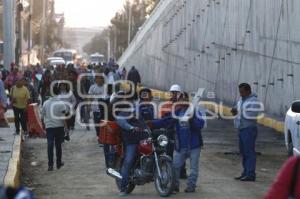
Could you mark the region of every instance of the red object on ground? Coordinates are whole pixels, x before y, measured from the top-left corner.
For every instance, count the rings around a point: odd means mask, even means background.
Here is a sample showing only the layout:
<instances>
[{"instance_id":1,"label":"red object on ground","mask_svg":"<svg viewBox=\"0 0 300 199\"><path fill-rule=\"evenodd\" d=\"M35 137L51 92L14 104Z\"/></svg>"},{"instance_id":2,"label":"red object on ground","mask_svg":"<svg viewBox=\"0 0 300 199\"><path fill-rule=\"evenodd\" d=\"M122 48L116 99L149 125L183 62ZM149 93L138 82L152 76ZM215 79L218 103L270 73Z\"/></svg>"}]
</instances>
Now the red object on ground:
<instances>
[{"instance_id":1,"label":"red object on ground","mask_svg":"<svg viewBox=\"0 0 300 199\"><path fill-rule=\"evenodd\" d=\"M38 104L34 103L29 105L28 104L27 111L27 126L30 138L31 137L44 137L46 136L45 131L42 124L39 113L38 108Z\"/></svg>"},{"instance_id":2,"label":"red object on ground","mask_svg":"<svg viewBox=\"0 0 300 199\"><path fill-rule=\"evenodd\" d=\"M120 145L122 142L121 134L121 130L117 123L113 121L102 120L100 123L100 131L98 139L100 143L104 144L115 145Z\"/></svg>"},{"instance_id":3,"label":"red object on ground","mask_svg":"<svg viewBox=\"0 0 300 199\"><path fill-rule=\"evenodd\" d=\"M299 157L292 157L286 162L280 171L277 177L277 178L265 196L265 199L288 199L290 195L292 183L292 178L297 161ZM294 186L295 192L295 196L296 198L300 198L300 183L299 185L300 179L300 170L299 168L297 175L297 181L295 187Z\"/></svg>"}]
</instances>

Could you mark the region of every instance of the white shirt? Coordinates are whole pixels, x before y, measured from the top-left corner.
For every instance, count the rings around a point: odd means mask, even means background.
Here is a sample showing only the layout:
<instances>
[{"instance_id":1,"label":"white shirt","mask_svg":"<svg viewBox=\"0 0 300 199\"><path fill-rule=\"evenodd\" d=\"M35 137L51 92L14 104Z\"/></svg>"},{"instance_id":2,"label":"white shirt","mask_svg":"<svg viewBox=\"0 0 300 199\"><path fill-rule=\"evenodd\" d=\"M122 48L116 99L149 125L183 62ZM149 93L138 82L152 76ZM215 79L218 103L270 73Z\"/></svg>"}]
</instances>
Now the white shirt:
<instances>
[{"instance_id":1,"label":"white shirt","mask_svg":"<svg viewBox=\"0 0 300 199\"><path fill-rule=\"evenodd\" d=\"M58 96L59 99L61 100L69 103L73 105L72 106L74 109L76 105L76 99L72 91L68 92L69 93L65 92L61 92Z\"/></svg>"},{"instance_id":2,"label":"white shirt","mask_svg":"<svg viewBox=\"0 0 300 199\"><path fill-rule=\"evenodd\" d=\"M56 97L52 97L44 103L41 114L46 128L55 128L64 127L64 124L65 116L68 111L68 109L65 103L58 98Z\"/></svg>"},{"instance_id":3,"label":"white shirt","mask_svg":"<svg viewBox=\"0 0 300 199\"><path fill-rule=\"evenodd\" d=\"M99 98L99 95L105 96L104 95L104 87L102 86L98 86L96 83L92 85L89 90L88 94L90 95L98 95L98 96L96 96L93 98L93 102L98 102L97 99L98 98ZM91 110L94 112L100 112L99 105L93 104L91 106Z\"/></svg>"}]
</instances>

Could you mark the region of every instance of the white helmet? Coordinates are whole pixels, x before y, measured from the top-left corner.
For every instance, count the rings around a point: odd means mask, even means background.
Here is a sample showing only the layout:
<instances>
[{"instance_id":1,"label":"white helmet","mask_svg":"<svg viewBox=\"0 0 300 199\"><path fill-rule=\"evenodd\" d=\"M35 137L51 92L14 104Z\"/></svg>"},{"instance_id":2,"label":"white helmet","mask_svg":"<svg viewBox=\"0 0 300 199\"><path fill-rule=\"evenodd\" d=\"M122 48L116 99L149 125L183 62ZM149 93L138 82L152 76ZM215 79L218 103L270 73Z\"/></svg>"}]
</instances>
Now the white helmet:
<instances>
[{"instance_id":1,"label":"white helmet","mask_svg":"<svg viewBox=\"0 0 300 199\"><path fill-rule=\"evenodd\" d=\"M182 92L181 87L179 85L175 84L176 85L172 85L169 91L172 92Z\"/></svg>"}]
</instances>

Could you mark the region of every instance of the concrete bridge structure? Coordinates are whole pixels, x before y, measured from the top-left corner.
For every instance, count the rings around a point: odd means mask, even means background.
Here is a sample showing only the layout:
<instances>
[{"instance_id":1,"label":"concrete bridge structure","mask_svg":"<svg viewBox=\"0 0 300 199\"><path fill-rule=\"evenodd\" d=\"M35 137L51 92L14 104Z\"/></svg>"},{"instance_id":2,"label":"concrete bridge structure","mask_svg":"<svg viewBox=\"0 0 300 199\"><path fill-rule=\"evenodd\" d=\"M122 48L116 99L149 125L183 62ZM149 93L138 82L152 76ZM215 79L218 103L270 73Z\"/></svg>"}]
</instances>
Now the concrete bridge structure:
<instances>
[{"instance_id":1,"label":"concrete bridge structure","mask_svg":"<svg viewBox=\"0 0 300 199\"><path fill-rule=\"evenodd\" d=\"M285 113L292 101L300 98L300 39L300 28L299 24L300 18L300 1L296 0L162 0L151 16L141 28L132 42L119 61L119 65L129 68L134 64L141 73L143 84L151 87L166 90L171 84L178 83L187 91L194 91L200 87L204 87L211 91L215 92L216 100L231 106L238 97L237 85L242 82L249 82L260 100L265 103L266 112L274 117L283 119Z\"/></svg>"}]
</instances>

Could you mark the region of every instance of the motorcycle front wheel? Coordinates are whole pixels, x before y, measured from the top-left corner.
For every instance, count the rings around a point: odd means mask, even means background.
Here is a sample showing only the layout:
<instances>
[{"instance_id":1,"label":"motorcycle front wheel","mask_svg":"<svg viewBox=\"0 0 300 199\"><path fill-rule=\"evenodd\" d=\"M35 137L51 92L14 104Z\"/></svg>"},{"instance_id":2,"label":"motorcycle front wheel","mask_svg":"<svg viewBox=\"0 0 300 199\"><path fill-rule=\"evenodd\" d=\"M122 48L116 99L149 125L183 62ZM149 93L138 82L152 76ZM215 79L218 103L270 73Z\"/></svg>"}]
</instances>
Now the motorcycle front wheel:
<instances>
[{"instance_id":1,"label":"motorcycle front wheel","mask_svg":"<svg viewBox=\"0 0 300 199\"><path fill-rule=\"evenodd\" d=\"M155 186L156 190L159 194L162 197L166 197L170 196L173 192L175 187L175 171L173 166L172 161L162 158L159 162L161 173L161 179L160 177L157 171L156 170L155 177Z\"/></svg>"}]
</instances>

